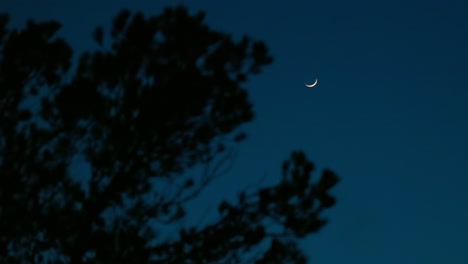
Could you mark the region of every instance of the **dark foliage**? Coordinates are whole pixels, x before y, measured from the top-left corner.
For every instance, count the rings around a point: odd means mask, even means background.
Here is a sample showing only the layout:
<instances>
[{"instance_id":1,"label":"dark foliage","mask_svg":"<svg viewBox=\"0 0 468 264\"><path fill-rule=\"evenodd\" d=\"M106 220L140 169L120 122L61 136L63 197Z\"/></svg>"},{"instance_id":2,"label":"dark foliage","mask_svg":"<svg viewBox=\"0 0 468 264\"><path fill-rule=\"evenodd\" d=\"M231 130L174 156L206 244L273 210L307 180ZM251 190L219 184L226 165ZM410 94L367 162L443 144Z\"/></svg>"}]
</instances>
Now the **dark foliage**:
<instances>
[{"instance_id":1,"label":"dark foliage","mask_svg":"<svg viewBox=\"0 0 468 264\"><path fill-rule=\"evenodd\" d=\"M259 73L262 67L272 62L265 44L246 37L236 41L228 35L210 30L203 22L204 14L190 15L184 7L167 9L159 16L148 17L125 10L116 16L110 33L99 27L92 33L99 50L81 54L75 71L71 72L72 48L62 39L55 36L61 25L55 21L37 23L30 21L23 30L9 30L7 14L0 17L0 263L245 263L244 254L255 251L261 243L268 242L272 246L250 261L257 263L306 263L305 257L297 247L297 239L319 230L327 221L319 216L323 209L333 206L336 201L328 192L339 180L333 172L325 170L319 180L312 182L310 177L314 167L301 151L293 153L290 161L284 163L282 181L276 186L238 195L240 200L232 204L224 200L219 207L220 219L216 223L203 227L183 229L174 241L153 242L158 239L157 230L147 225L151 221L170 224L185 216L184 204L198 194L212 178L184 178L183 173L197 165L206 164L227 153L228 146L246 138L237 128L253 118L252 108L243 85L251 75ZM78 181L70 176L70 165L78 153L82 155L91 168L90 179ZM151 183L154 179L167 180L183 179L174 197L156 191ZM32 108L28 101L39 101L39 107ZM273 232L271 226L280 226L283 231ZM108 214L113 209L122 212Z\"/></svg>"}]
</instances>

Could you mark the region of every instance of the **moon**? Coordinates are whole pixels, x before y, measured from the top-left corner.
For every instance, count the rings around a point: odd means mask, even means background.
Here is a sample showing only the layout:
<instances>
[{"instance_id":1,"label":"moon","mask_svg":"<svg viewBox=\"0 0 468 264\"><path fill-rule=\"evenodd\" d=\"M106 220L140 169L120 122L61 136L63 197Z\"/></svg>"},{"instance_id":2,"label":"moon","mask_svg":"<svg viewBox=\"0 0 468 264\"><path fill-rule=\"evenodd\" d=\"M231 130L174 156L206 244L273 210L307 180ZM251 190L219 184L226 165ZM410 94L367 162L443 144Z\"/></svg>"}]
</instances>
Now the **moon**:
<instances>
[{"instance_id":1,"label":"moon","mask_svg":"<svg viewBox=\"0 0 468 264\"><path fill-rule=\"evenodd\" d=\"M314 83L310 84L304 84L308 87L311 88L315 86L316 86L316 85L318 81L318 79L316 79Z\"/></svg>"}]
</instances>

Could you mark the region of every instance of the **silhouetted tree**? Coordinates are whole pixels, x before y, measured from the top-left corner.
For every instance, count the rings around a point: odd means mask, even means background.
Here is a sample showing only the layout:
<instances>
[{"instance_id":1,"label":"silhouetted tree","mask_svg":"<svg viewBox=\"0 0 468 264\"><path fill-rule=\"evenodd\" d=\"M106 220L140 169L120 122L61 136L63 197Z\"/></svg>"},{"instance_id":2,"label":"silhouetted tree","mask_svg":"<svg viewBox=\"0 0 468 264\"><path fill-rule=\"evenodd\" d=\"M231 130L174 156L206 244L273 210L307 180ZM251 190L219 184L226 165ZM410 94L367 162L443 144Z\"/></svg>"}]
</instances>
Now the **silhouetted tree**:
<instances>
[{"instance_id":1,"label":"silhouetted tree","mask_svg":"<svg viewBox=\"0 0 468 264\"><path fill-rule=\"evenodd\" d=\"M327 221L320 216L323 209L333 206L336 201L327 191L338 182L338 176L326 169L319 179L312 182L310 176L315 167L302 152L294 152L289 160L284 163L282 180L278 185L249 192L241 192L237 202L222 201L219 207L219 222L202 227L182 228L179 235L172 240L158 242L158 231L153 222L172 224L185 216L184 204L194 198L213 178L212 174L196 179L183 173L195 166L212 162L218 157L228 157L230 147L246 136L236 128L253 118L252 108L243 85L250 75L259 73L262 67L273 62L264 43L252 41L248 36L236 41L228 35L211 30L203 21L204 14L190 15L184 7L167 9L160 15L147 18L141 13L133 14L126 9L117 15L109 33L98 27L93 36L100 48L80 56L76 68L72 72L72 49L64 40L55 36L60 27L58 22L28 22L24 30L8 29L8 14L0 17L0 263L243 263L246 252L259 251L250 261L257 263L306 263L305 257L297 247L297 239L319 230ZM89 177L74 178L70 176L70 164L77 155L82 155L91 169ZM158 180L179 181L173 196L157 189ZM269 243L270 248L264 252L259 249L260 243Z\"/></svg>"}]
</instances>

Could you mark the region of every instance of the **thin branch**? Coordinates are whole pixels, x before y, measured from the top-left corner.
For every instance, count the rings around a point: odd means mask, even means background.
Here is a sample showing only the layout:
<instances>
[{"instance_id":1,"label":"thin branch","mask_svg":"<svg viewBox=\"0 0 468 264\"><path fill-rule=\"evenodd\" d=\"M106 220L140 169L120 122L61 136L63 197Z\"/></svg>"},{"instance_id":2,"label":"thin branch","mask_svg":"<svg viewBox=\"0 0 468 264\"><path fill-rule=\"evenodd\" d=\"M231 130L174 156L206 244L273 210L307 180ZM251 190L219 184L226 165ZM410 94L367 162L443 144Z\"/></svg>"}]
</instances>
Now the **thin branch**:
<instances>
[{"instance_id":1,"label":"thin branch","mask_svg":"<svg viewBox=\"0 0 468 264\"><path fill-rule=\"evenodd\" d=\"M225 163L228 159L232 159L234 155L233 152L235 151L232 151L226 155L217 162L214 169L210 172L209 169L209 163L205 168L205 172L203 175L202 181L199 187L194 191L192 193L185 196L179 199L175 198L173 199L172 203L178 203L176 204L184 203L194 198L199 195L216 176L220 176L224 174L217 174L218 170L222 167L220 166ZM178 193L177 193L175 197L179 197L183 194L184 188L180 188ZM233 165L232 162L228 169L231 169Z\"/></svg>"}]
</instances>

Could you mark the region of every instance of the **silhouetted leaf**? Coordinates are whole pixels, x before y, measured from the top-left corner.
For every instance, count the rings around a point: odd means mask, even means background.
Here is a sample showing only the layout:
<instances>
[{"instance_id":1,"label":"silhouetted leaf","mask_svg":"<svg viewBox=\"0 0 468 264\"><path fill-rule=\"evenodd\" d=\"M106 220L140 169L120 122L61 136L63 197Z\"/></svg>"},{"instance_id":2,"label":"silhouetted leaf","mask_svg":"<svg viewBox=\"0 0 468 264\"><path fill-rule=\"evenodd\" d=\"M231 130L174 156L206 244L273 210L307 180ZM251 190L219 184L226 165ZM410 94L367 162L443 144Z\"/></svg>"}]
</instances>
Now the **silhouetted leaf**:
<instances>
[{"instance_id":1,"label":"silhouetted leaf","mask_svg":"<svg viewBox=\"0 0 468 264\"><path fill-rule=\"evenodd\" d=\"M335 186L339 181L339 179L337 175L333 172L331 170L325 169L322 174L322 176L318 184L319 186L319 188L324 188L322 189L327 190Z\"/></svg>"},{"instance_id":2,"label":"silhouetted leaf","mask_svg":"<svg viewBox=\"0 0 468 264\"><path fill-rule=\"evenodd\" d=\"M103 42L103 31L102 27L97 27L94 32L93 35L94 40L101 46L102 46Z\"/></svg>"},{"instance_id":3,"label":"silhouetted leaf","mask_svg":"<svg viewBox=\"0 0 468 264\"><path fill-rule=\"evenodd\" d=\"M335 205L336 201L337 200L333 197L327 194L322 194L324 195L320 195L319 198L321 202L322 207L327 208L329 208Z\"/></svg>"}]
</instances>

